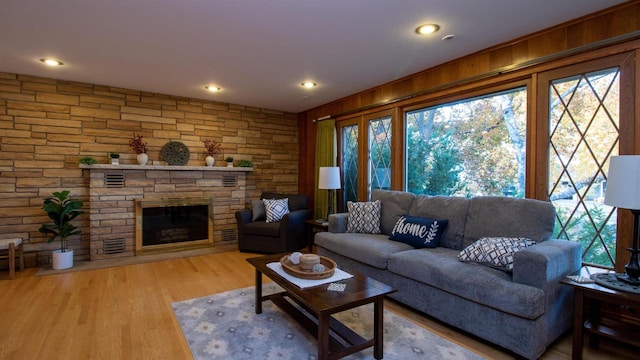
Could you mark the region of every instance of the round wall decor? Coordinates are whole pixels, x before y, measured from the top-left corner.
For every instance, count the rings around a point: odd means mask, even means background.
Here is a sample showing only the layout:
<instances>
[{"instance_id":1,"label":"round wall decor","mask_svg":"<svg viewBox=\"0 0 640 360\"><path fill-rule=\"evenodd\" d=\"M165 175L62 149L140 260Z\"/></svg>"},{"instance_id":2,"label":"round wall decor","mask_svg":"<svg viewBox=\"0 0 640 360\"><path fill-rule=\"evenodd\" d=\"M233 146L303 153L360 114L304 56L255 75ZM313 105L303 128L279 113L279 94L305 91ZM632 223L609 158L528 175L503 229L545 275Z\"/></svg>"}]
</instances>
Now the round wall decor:
<instances>
[{"instance_id":1,"label":"round wall decor","mask_svg":"<svg viewBox=\"0 0 640 360\"><path fill-rule=\"evenodd\" d=\"M161 151L161 154L164 160L170 165L185 165L188 163L190 155L190 150L186 145L181 142L175 141L170 141L164 145Z\"/></svg>"}]
</instances>

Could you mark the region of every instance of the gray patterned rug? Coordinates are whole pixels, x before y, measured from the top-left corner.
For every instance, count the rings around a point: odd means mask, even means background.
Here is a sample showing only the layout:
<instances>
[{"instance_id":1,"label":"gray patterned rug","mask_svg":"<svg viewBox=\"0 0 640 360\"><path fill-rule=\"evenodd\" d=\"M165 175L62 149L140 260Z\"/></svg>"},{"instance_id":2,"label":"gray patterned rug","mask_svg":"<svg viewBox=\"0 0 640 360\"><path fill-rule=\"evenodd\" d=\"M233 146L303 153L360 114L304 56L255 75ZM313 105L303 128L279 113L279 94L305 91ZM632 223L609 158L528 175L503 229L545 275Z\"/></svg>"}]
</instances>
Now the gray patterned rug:
<instances>
[{"instance_id":1,"label":"gray patterned rug","mask_svg":"<svg viewBox=\"0 0 640 360\"><path fill-rule=\"evenodd\" d=\"M273 359L286 360L317 359L316 339L312 337L292 319L269 301L263 302L263 314L255 314L254 305L254 287L248 287L200 298L173 303L172 307L195 359ZM434 334L406 319L384 310L384 359L457 359L483 359L478 355ZM366 338L370 338L372 333L373 313L372 305L361 307L338 314L335 317ZM370 348L345 359L373 359L373 352ZM281 290L278 286L273 284L264 284L263 295Z\"/></svg>"}]
</instances>

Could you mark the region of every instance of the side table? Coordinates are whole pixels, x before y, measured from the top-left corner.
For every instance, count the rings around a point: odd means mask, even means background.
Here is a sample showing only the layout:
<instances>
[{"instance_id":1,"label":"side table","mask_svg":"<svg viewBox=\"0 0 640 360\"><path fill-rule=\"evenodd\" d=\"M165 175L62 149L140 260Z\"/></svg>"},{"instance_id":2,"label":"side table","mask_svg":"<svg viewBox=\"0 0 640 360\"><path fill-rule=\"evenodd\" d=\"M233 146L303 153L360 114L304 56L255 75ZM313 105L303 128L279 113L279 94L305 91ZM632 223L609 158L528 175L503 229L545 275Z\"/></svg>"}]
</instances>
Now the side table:
<instances>
[{"instance_id":1,"label":"side table","mask_svg":"<svg viewBox=\"0 0 640 360\"><path fill-rule=\"evenodd\" d=\"M560 283L574 287L574 313L572 359L582 359L585 330L590 336L590 346L598 347L598 337L602 336L636 346L640 347L640 295L629 292L625 292L612 289L593 283L580 283L565 277ZM588 269L583 268L583 276L587 275Z\"/></svg>"},{"instance_id":2,"label":"side table","mask_svg":"<svg viewBox=\"0 0 640 360\"><path fill-rule=\"evenodd\" d=\"M324 231L328 231L328 222L320 221L312 219L310 220L304 220L307 227L308 241L308 251L311 252L313 251L314 240L315 230Z\"/></svg>"}]
</instances>

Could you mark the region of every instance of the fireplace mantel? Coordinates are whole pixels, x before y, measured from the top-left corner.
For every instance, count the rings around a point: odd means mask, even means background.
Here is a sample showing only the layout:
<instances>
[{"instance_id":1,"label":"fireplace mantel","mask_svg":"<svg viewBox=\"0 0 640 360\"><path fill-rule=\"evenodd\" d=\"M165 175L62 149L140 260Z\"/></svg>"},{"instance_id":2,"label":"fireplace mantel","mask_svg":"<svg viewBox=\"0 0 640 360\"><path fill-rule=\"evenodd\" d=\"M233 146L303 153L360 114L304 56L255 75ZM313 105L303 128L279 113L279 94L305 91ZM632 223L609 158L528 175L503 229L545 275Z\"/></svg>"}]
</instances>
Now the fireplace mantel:
<instances>
[{"instance_id":1,"label":"fireplace mantel","mask_svg":"<svg viewBox=\"0 0 640 360\"><path fill-rule=\"evenodd\" d=\"M92 169L107 170L159 170L182 171L209 171L232 172L253 172L253 167L232 167L224 166L220 167L214 166L210 167L204 166L190 166L152 165L145 165L123 164L119 165L105 164L101 164L87 165L81 164L78 166L82 169L94 170Z\"/></svg>"}]
</instances>

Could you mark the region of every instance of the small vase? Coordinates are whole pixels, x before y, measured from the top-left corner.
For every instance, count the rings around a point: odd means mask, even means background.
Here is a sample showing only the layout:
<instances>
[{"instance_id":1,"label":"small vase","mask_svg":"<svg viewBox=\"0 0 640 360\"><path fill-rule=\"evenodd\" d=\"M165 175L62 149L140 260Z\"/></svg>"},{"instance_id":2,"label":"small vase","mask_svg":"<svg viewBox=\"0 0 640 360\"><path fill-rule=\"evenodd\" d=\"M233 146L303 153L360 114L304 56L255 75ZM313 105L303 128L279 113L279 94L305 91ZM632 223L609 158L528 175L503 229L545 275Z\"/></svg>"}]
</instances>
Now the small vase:
<instances>
[{"instance_id":1,"label":"small vase","mask_svg":"<svg viewBox=\"0 0 640 360\"><path fill-rule=\"evenodd\" d=\"M205 159L206 166L208 167L212 167L214 165L215 161L214 157L212 156L207 156Z\"/></svg>"},{"instance_id":2,"label":"small vase","mask_svg":"<svg viewBox=\"0 0 640 360\"><path fill-rule=\"evenodd\" d=\"M111 164L114 165L119 165L119 158L111 158Z\"/></svg>"},{"instance_id":3,"label":"small vase","mask_svg":"<svg viewBox=\"0 0 640 360\"><path fill-rule=\"evenodd\" d=\"M139 165L146 165L147 161L148 161L148 157L146 153L141 153L137 155L137 160Z\"/></svg>"},{"instance_id":4,"label":"small vase","mask_svg":"<svg viewBox=\"0 0 640 360\"><path fill-rule=\"evenodd\" d=\"M234 167L233 162L227 162L227 167L233 167L233 165Z\"/></svg>"}]
</instances>

